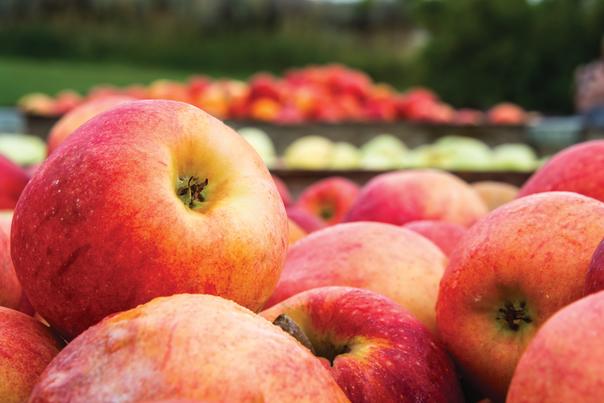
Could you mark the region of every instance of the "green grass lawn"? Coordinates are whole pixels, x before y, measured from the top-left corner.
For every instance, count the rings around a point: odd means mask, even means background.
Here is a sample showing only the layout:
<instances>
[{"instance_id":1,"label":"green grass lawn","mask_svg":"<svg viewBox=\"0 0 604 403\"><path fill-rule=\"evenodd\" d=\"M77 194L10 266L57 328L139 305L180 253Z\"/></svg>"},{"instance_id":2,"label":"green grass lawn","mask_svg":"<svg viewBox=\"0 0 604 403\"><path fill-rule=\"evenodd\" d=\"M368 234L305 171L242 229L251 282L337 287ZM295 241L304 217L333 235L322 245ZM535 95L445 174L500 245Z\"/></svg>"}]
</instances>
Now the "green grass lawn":
<instances>
[{"instance_id":1,"label":"green grass lawn","mask_svg":"<svg viewBox=\"0 0 604 403\"><path fill-rule=\"evenodd\" d=\"M182 80L193 74L202 73L197 71L183 71L109 63L91 63L68 61L54 61L0 57L0 106L13 106L22 95L31 92L39 92L54 94L63 89L72 89L82 93L86 92L90 87L100 84L106 84L123 85L135 83L148 83L159 78ZM211 75L220 76L215 72L202 72ZM246 77L242 73L239 77Z\"/></svg>"}]
</instances>

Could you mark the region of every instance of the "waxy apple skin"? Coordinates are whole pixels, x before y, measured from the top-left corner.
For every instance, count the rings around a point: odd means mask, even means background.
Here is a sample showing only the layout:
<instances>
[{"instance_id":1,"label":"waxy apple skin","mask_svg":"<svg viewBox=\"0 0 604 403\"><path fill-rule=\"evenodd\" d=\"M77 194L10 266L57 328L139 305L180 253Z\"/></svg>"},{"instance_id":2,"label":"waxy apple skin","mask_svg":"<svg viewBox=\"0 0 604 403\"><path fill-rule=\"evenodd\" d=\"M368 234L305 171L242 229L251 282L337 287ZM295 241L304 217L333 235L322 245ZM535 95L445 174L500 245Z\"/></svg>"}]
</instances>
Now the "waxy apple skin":
<instances>
[{"instance_id":1,"label":"waxy apple skin","mask_svg":"<svg viewBox=\"0 0 604 403\"><path fill-rule=\"evenodd\" d=\"M231 299L253 310L259 310L270 295L278 279L287 248L287 220L283 205L270 175L259 157L239 135L198 108L180 102L152 100L127 103L95 117L78 129L43 165L26 188L14 213L11 248L16 271L34 308L66 338L72 338L109 314L131 308L159 296L181 293L207 293ZM190 176L208 180L197 209L191 209L177 194L178 178Z\"/></svg>"},{"instance_id":2,"label":"waxy apple skin","mask_svg":"<svg viewBox=\"0 0 604 403\"><path fill-rule=\"evenodd\" d=\"M368 289L386 296L403 306L432 331L435 326L435 305L440 281L447 263L447 258L434 244L423 237L409 230L383 223L360 222L356 223L339 224L311 234L292 245L288 253L282 275L273 294L267 303L267 308L302 291L323 286L348 286Z\"/></svg>"},{"instance_id":3,"label":"waxy apple skin","mask_svg":"<svg viewBox=\"0 0 604 403\"><path fill-rule=\"evenodd\" d=\"M437 326L442 340L469 380L495 401L503 400L516 365L527 344L544 321L561 308L583 296L585 278L593 252L604 235L604 203L578 194L567 192L549 192L516 200L495 210L471 228L453 253L440 285L436 312Z\"/></svg>"},{"instance_id":4,"label":"waxy apple skin","mask_svg":"<svg viewBox=\"0 0 604 403\"><path fill-rule=\"evenodd\" d=\"M375 221L400 225L411 221L424 220L435 220L455 223L465 226L469 226L487 213L487 209L483 202L470 186L454 175L444 172L432 170L414 170L412 171L400 171L378 175L366 184L361 190L355 202L348 213L344 221Z\"/></svg>"},{"instance_id":5,"label":"waxy apple skin","mask_svg":"<svg viewBox=\"0 0 604 403\"><path fill-rule=\"evenodd\" d=\"M566 191L579 193L599 200L604 202L604 140L594 140L569 147L554 156L530 178L520 190L518 197L523 197L531 194L552 191Z\"/></svg>"},{"instance_id":6,"label":"waxy apple skin","mask_svg":"<svg viewBox=\"0 0 604 403\"><path fill-rule=\"evenodd\" d=\"M29 181L30 177L27 172L10 160L0 154L0 209L13 209L15 206L23 190Z\"/></svg>"},{"instance_id":7,"label":"waxy apple skin","mask_svg":"<svg viewBox=\"0 0 604 403\"><path fill-rule=\"evenodd\" d=\"M345 402L347 399L330 374L310 352L289 335L259 316L231 301L208 295L184 294L158 298L137 308L110 316L77 337L55 358L42 375L32 393L30 402L86 402L137 401L172 399L245 402Z\"/></svg>"},{"instance_id":8,"label":"waxy apple skin","mask_svg":"<svg viewBox=\"0 0 604 403\"><path fill-rule=\"evenodd\" d=\"M333 225L342 221L354 202L359 192L359 186L353 182L343 177L331 177L319 181L307 187L298 199L296 206L314 215L323 221L328 225Z\"/></svg>"},{"instance_id":9,"label":"waxy apple skin","mask_svg":"<svg viewBox=\"0 0 604 403\"><path fill-rule=\"evenodd\" d=\"M29 396L38 378L53 358L61 349L62 343L55 338L47 327L33 318L24 314L5 307L0 307L0 400L4 403L16 403L25 402Z\"/></svg>"},{"instance_id":10,"label":"waxy apple skin","mask_svg":"<svg viewBox=\"0 0 604 403\"><path fill-rule=\"evenodd\" d=\"M443 253L447 256L451 254L457 245L461 240L467 231L466 228L458 224L449 223L441 221L425 220L421 220L417 221L413 221L404 225L403 227L419 234L431 241L440 248Z\"/></svg>"},{"instance_id":11,"label":"waxy apple skin","mask_svg":"<svg viewBox=\"0 0 604 403\"><path fill-rule=\"evenodd\" d=\"M604 348L602 344L602 334L604 334L604 292L600 292L574 302L553 315L541 328L520 359L510 386L507 403L552 402L569 402L600 403L604 394L604 384L602 380L602 362L604 362Z\"/></svg>"},{"instance_id":12,"label":"waxy apple skin","mask_svg":"<svg viewBox=\"0 0 604 403\"><path fill-rule=\"evenodd\" d=\"M266 319L273 321L280 315L285 314L298 324L311 341L315 351L329 350L342 351L333 360L332 365L326 357L320 358L352 402L462 402L463 398L453 364L444 349L424 326L406 310L391 300L371 291L345 287L326 287L309 290L296 295L261 313Z\"/></svg>"}]
</instances>

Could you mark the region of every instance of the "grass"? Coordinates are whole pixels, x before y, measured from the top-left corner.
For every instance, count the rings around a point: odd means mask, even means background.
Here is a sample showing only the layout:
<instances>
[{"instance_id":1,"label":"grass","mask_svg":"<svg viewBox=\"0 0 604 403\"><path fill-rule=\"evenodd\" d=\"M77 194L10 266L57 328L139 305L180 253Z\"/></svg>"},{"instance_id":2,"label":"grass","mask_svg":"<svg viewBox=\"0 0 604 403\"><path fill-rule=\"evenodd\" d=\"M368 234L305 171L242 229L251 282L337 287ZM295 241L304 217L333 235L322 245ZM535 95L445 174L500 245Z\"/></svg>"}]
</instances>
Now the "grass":
<instances>
[{"instance_id":1,"label":"grass","mask_svg":"<svg viewBox=\"0 0 604 403\"><path fill-rule=\"evenodd\" d=\"M182 80L193 74L198 74L202 73L215 76L221 76L216 72L208 71L178 70L161 68L141 67L131 65L107 62L97 63L69 61L28 59L24 58L0 57L0 106L13 106L21 96L30 92L39 92L54 94L65 89L72 89L84 94L91 87L101 84L111 84L119 86L136 83L145 84L159 78ZM240 79L248 74L236 74Z\"/></svg>"}]
</instances>

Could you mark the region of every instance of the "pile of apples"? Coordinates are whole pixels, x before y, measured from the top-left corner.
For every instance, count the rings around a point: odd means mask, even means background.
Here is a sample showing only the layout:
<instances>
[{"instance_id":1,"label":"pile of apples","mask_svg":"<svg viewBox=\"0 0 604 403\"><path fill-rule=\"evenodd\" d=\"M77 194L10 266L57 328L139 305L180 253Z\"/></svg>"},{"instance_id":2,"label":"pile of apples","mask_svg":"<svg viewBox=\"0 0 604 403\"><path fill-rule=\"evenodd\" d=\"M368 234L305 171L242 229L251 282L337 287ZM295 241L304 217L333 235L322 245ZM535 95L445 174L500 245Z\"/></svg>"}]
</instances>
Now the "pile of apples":
<instances>
[{"instance_id":1,"label":"pile of apples","mask_svg":"<svg viewBox=\"0 0 604 403\"><path fill-rule=\"evenodd\" d=\"M497 183L468 184L453 175L439 170L404 170L378 175L361 187L337 176L309 186L294 202L281 180L272 177L258 154L240 135L197 107L169 100L123 102L88 120L51 151L49 156L31 176L9 161L0 160L0 209L14 209L12 222L0 219L0 402L456 402L480 400L518 402L599 402L604 394L604 349L601 342L604 324L604 140L594 141L567 148L549 161L520 189Z\"/></svg>"},{"instance_id":2,"label":"pile of apples","mask_svg":"<svg viewBox=\"0 0 604 403\"><path fill-rule=\"evenodd\" d=\"M497 104L486 113L471 109L455 109L439 99L435 93L425 88L417 88L401 93L387 84L376 83L364 72L340 65L311 66L288 71L280 78L267 73L260 73L253 76L247 82L230 79L214 79L204 76L193 76L185 83L162 79L154 81L147 86L135 85L123 88L100 86L91 89L85 97L71 90L62 91L54 97L40 93L26 94L19 102L20 108L27 113L44 116L61 116L85 102L106 97L125 96L137 99L167 99L185 102L198 106L219 119L264 121L279 124L298 124L306 122L325 122L329 123L378 121L387 122L402 120L440 124L469 125L489 124L500 125L521 125L527 123L528 115L520 106L509 103Z\"/></svg>"},{"instance_id":3,"label":"pile of apples","mask_svg":"<svg viewBox=\"0 0 604 403\"><path fill-rule=\"evenodd\" d=\"M390 134L378 134L360 147L347 142L334 142L324 136L312 135L304 136L297 139L288 146L281 157L277 155L274 144L266 132L258 128L246 127L238 131L258 153L269 168L280 168L314 170L348 170L352 169L373 170L385 170L407 168L437 168L447 170L470 171L509 171L530 172L542 165L546 158L539 159L532 147L521 143L508 143L499 145L492 148L482 141L476 138L453 135L442 137L432 144L426 144L411 150L398 138Z\"/></svg>"}]
</instances>

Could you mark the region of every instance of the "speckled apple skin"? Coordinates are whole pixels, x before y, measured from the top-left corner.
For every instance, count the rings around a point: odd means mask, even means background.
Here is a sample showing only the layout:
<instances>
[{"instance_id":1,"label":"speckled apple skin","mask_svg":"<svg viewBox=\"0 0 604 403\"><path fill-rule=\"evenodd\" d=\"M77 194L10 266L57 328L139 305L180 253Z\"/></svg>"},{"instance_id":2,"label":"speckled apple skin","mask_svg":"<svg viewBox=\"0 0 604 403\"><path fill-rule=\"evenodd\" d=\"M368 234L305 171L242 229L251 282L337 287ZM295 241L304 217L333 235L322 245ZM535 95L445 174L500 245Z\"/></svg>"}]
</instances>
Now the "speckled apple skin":
<instances>
[{"instance_id":1,"label":"speckled apple skin","mask_svg":"<svg viewBox=\"0 0 604 403\"><path fill-rule=\"evenodd\" d=\"M431 241L440 248L443 253L447 256L451 254L457 245L461 240L467 231L467 229L459 224L455 224L442 221L426 220L421 220L417 221L413 221L404 225L403 227L419 234Z\"/></svg>"},{"instance_id":2,"label":"speckled apple skin","mask_svg":"<svg viewBox=\"0 0 604 403\"><path fill-rule=\"evenodd\" d=\"M473 189L467 184L455 176L445 172L433 170L406 170L378 175L366 184L361 190L355 202L348 213L344 221L375 221L400 225L411 221L424 220L439 220L469 226L488 212L484 203Z\"/></svg>"},{"instance_id":3,"label":"speckled apple skin","mask_svg":"<svg viewBox=\"0 0 604 403\"><path fill-rule=\"evenodd\" d=\"M0 307L0 400L4 403L15 403L26 402L38 378L53 358L61 349L62 343L53 336L48 328L33 318L24 314L5 307Z\"/></svg>"},{"instance_id":4,"label":"speckled apple skin","mask_svg":"<svg viewBox=\"0 0 604 403\"><path fill-rule=\"evenodd\" d=\"M359 192L359 186L355 183L343 177L331 177L316 182L308 186L300 195L296 204L300 208L309 212L325 222L328 225L333 225L342 221L356 199ZM333 214L328 220L321 217L321 212L324 208L328 208Z\"/></svg>"},{"instance_id":5,"label":"speckled apple skin","mask_svg":"<svg viewBox=\"0 0 604 403\"><path fill-rule=\"evenodd\" d=\"M131 308L157 297L181 293L207 293L231 299L253 310L260 310L277 282L285 256L288 238L287 217L271 176L259 157L243 139L222 123L199 109L185 103L155 100L127 103L95 117L81 127L44 163L22 195L14 214L11 248L16 271L33 306L50 324L68 338L74 337L109 314ZM195 175L209 180L203 205L199 210L191 210L176 196L176 179L182 174Z\"/></svg>"},{"instance_id":6,"label":"speckled apple skin","mask_svg":"<svg viewBox=\"0 0 604 403\"><path fill-rule=\"evenodd\" d=\"M569 147L560 152L553 157L530 178L520 190L518 197L523 197L531 194L552 191L567 191L579 193L599 200L604 202L604 140L594 140Z\"/></svg>"},{"instance_id":7,"label":"speckled apple skin","mask_svg":"<svg viewBox=\"0 0 604 403\"><path fill-rule=\"evenodd\" d=\"M183 294L158 298L134 309L113 315L87 330L69 344L49 365L32 392L30 403L53 402L133 402L149 400L178 399L243 402L345 402L347 399L330 374L310 352L284 331L252 312L228 300L208 295Z\"/></svg>"},{"instance_id":8,"label":"speckled apple skin","mask_svg":"<svg viewBox=\"0 0 604 403\"><path fill-rule=\"evenodd\" d=\"M503 400L519 357L544 321L561 308L583 296L585 278L593 252L604 235L604 204L594 199L570 192L549 192L516 200L495 210L471 228L453 253L440 285L436 315L438 331L448 350L471 381L495 401ZM504 330L496 318L499 308L509 299L525 301L531 313L532 322L518 332Z\"/></svg>"},{"instance_id":9,"label":"speckled apple skin","mask_svg":"<svg viewBox=\"0 0 604 403\"><path fill-rule=\"evenodd\" d=\"M604 292L600 292L575 302L561 310L549 319L541 328L521 358L512 379L507 400L508 403L530 403L567 402L600 403L604 394L604 381L602 377L602 364L604 360L604 349L602 343L602 334L604 334Z\"/></svg>"},{"instance_id":10,"label":"speckled apple skin","mask_svg":"<svg viewBox=\"0 0 604 403\"><path fill-rule=\"evenodd\" d=\"M326 342L350 347L350 352L336 356L331 367L326 358L320 358L352 402L460 402L464 401L453 365L445 350L428 330L406 310L391 300L371 291L345 287L325 287L306 291L289 298L260 314L271 321L281 314L286 314L300 325L313 344Z\"/></svg>"},{"instance_id":11,"label":"speckled apple skin","mask_svg":"<svg viewBox=\"0 0 604 403\"><path fill-rule=\"evenodd\" d=\"M312 288L337 285L368 289L386 296L405 307L430 329L435 328L435 306L439 283L447 263L447 258L434 244L416 233L396 226L380 223L361 222L355 223L339 224L311 234L292 245L288 253L283 272L278 284L266 307L269 307L295 294Z\"/></svg>"}]
</instances>

